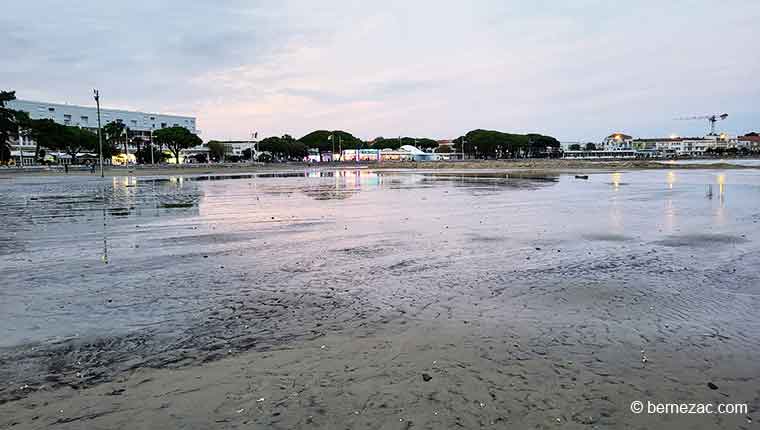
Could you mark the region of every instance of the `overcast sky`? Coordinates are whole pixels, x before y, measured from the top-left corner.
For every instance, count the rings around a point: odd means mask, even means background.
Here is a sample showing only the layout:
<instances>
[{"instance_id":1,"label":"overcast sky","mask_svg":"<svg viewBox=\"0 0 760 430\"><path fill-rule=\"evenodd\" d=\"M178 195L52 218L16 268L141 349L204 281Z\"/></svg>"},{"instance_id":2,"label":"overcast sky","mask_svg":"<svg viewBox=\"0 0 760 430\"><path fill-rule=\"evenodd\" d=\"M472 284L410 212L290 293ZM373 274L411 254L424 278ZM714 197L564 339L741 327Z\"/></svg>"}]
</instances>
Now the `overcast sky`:
<instances>
[{"instance_id":1,"label":"overcast sky","mask_svg":"<svg viewBox=\"0 0 760 430\"><path fill-rule=\"evenodd\" d=\"M707 121L674 121L675 117L728 112L729 118L720 127L732 134L760 130L760 1L491 1L242 1L128 0L4 2L0 16L0 88L17 90L17 98L91 105L91 88L100 88L103 106L197 116L203 138L243 139L256 129L260 136L291 134L297 137L315 129L345 129L364 139L404 135L451 139L475 128L550 134L562 140L598 140L613 131L623 131L638 137L704 134Z\"/></svg>"}]
</instances>

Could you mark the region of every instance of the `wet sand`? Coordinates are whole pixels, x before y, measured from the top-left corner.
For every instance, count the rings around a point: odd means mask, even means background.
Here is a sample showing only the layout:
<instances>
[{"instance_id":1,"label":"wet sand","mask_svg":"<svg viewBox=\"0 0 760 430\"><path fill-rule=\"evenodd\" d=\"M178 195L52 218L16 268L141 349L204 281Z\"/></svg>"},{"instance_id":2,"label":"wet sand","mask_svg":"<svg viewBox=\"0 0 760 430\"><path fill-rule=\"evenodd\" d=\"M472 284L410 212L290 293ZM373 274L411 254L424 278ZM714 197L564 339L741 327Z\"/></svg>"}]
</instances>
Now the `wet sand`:
<instances>
[{"instance_id":1,"label":"wet sand","mask_svg":"<svg viewBox=\"0 0 760 430\"><path fill-rule=\"evenodd\" d=\"M568 173L591 171L648 170L666 170L715 169L727 170L740 169L758 169L760 166L755 159L707 159L670 161L666 160L582 160L560 159L515 159L511 160L471 160L463 161L408 162L360 163L359 168L375 170L478 170L509 171L528 170L541 172ZM309 164L305 163L290 162L288 163L259 163L255 164L241 163L191 165L166 165L154 166L146 165L127 167L115 166L106 168L104 174L108 177L135 176L160 176L256 173L263 172L297 172L306 169L319 168L324 170L354 169L357 165L350 162ZM4 168L0 170L0 180L20 175L41 176L81 176L94 177L99 176L99 170L92 172L88 169L72 169L67 173L58 167L48 168L24 169Z\"/></svg>"},{"instance_id":2,"label":"wet sand","mask_svg":"<svg viewBox=\"0 0 760 430\"><path fill-rule=\"evenodd\" d=\"M592 175L585 181L566 175L519 175L443 172L423 173L311 171L304 174L175 178L17 178L0 190L5 206L0 217L11 228L3 233L0 261L2 325L9 333L0 342L0 426L15 428L621 428L755 428L760 400L758 262L760 174L750 171L650 171ZM749 415L679 416L635 415L628 410L632 401L749 403Z\"/></svg>"}]
</instances>

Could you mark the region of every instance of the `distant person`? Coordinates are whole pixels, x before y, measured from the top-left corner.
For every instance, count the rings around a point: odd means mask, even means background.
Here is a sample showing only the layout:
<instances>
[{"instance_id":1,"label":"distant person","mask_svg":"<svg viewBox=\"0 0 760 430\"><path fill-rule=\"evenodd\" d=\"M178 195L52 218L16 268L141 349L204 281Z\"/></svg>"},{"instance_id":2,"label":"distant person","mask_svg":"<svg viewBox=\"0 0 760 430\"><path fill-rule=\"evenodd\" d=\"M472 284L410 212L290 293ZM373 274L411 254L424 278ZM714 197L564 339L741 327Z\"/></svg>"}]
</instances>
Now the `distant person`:
<instances>
[{"instance_id":1,"label":"distant person","mask_svg":"<svg viewBox=\"0 0 760 430\"><path fill-rule=\"evenodd\" d=\"M68 164L66 162L64 165L65 174L68 174L69 168Z\"/></svg>"},{"instance_id":2,"label":"distant person","mask_svg":"<svg viewBox=\"0 0 760 430\"><path fill-rule=\"evenodd\" d=\"M93 174L95 173L95 167L96 167L95 163L90 163L90 173Z\"/></svg>"}]
</instances>

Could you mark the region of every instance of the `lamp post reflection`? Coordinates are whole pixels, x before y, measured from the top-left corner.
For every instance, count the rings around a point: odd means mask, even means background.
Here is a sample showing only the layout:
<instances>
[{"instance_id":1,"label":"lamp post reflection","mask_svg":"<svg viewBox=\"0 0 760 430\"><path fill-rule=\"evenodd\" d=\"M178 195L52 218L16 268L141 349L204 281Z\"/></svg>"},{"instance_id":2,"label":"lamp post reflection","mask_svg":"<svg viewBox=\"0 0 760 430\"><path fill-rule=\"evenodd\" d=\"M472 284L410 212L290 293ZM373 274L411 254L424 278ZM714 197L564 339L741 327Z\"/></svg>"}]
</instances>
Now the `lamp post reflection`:
<instances>
[{"instance_id":1,"label":"lamp post reflection","mask_svg":"<svg viewBox=\"0 0 760 430\"><path fill-rule=\"evenodd\" d=\"M725 181L726 179L724 174L720 174L718 175L717 176L717 180L719 187L719 201L721 202L721 206L723 205L725 198L726 186Z\"/></svg>"},{"instance_id":2,"label":"lamp post reflection","mask_svg":"<svg viewBox=\"0 0 760 430\"><path fill-rule=\"evenodd\" d=\"M621 183L621 179L622 177L621 173L613 173L611 176L613 188L616 192L618 191Z\"/></svg>"},{"instance_id":3,"label":"lamp post reflection","mask_svg":"<svg viewBox=\"0 0 760 430\"><path fill-rule=\"evenodd\" d=\"M670 190L672 190L676 181L676 173L671 171L667 173L666 178L667 183Z\"/></svg>"}]
</instances>

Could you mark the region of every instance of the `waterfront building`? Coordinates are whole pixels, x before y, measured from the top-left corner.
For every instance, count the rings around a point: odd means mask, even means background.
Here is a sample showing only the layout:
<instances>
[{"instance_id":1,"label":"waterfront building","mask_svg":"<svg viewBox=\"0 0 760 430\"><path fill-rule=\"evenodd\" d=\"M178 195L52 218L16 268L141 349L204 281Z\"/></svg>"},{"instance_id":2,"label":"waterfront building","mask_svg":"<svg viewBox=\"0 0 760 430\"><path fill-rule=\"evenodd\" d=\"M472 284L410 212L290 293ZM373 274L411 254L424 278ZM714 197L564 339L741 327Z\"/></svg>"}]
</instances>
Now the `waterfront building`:
<instances>
[{"instance_id":1,"label":"waterfront building","mask_svg":"<svg viewBox=\"0 0 760 430\"><path fill-rule=\"evenodd\" d=\"M737 148L746 148L752 152L760 152L760 134L755 132L751 132L737 138Z\"/></svg>"},{"instance_id":2,"label":"waterfront building","mask_svg":"<svg viewBox=\"0 0 760 430\"><path fill-rule=\"evenodd\" d=\"M629 159L638 158L638 153L634 150L588 150L583 149L579 150L574 150L564 151L563 157L569 159Z\"/></svg>"},{"instance_id":3,"label":"waterfront building","mask_svg":"<svg viewBox=\"0 0 760 430\"><path fill-rule=\"evenodd\" d=\"M633 144L633 140L632 136L623 133L617 132L606 137L602 143L602 150L607 151L629 151L634 149Z\"/></svg>"},{"instance_id":4,"label":"waterfront building","mask_svg":"<svg viewBox=\"0 0 760 430\"><path fill-rule=\"evenodd\" d=\"M661 156L669 157L676 156L699 156L703 155L711 149L713 150L721 148L725 150L729 148L736 147L737 139L724 133L719 135L710 135L702 137L683 137L675 136L659 138L649 138L633 139L633 147L640 151L647 150L654 150Z\"/></svg>"},{"instance_id":5,"label":"waterfront building","mask_svg":"<svg viewBox=\"0 0 760 430\"><path fill-rule=\"evenodd\" d=\"M243 159L245 150L253 150L254 158L258 157L258 152L256 148L257 142L256 140L244 141L240 140L236 141L213 141L213 140L194 147L181 150L180 154L184 161L187 162L193 159L197 159L200 154L207 160L209 160L209 143L214 142L221 143L225 149L225 157L231 159L235 159L239 161L250 161L250 158Z\"/></svg>"},{"instance_id":6,"label":"waterfront building","mask_svg":"<svg viewBox=\"0 0 760 430\"><path fill-rule=\"evenodd\" d=\"M191 133L200 134L196 126L196 117L125 110L100 108L102 127L113 121L123 123L128 130L128 135L131 140L138 136L145 142L152 142L152 132L158 129L179 126L188 129ZM26 112L31 119L50 119L59 124L89 129L97 132L98 124L97 110L95 106L85 106L23 100L18 99L7 102L7 107L14 110ZM30 138L22 136L18 141L12 143L12 156L18 162L29 164L34 163L35 142ZM128 150L136 151L136 146L129 143Z\"/></svg>"},{"instance_id":7,"label":"waterfront building","mask_svg":"<svg viewBox=\"0 0 760 430\"><path fill-rule=\"evenodd\" d=\"M751 137L741 142L736 138L723 133L719 135L709 135L702 137L682 137L678 136L647 138L635 138L623 133L617 132L607 136L594 150L588 145L567 142L563 145L565 158L574 158L587 159L602 158L606 159L617 158L661 158L691 156L701 156L714 150L726 150L744 145L751 145ZM575 150L569 148L580 148Z\"/></svg>"}]
</instances>

